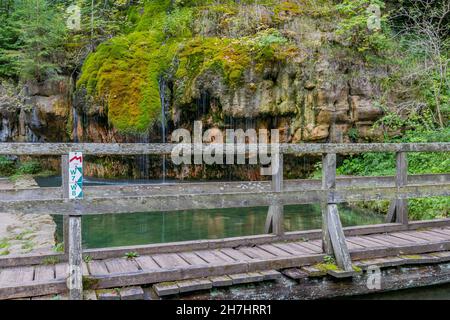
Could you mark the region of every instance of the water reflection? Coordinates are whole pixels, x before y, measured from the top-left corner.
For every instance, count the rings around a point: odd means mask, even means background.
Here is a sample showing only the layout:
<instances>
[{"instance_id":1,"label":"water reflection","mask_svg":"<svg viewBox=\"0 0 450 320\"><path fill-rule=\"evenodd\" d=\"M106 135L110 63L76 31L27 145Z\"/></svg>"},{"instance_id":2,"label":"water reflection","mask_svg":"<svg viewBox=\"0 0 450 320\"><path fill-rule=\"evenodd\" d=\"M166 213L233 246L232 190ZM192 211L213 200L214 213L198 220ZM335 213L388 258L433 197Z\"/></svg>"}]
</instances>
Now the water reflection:
<instances>
[{"instance_id":1,"label":"water reflection","mask_svg":"<svg viewBox=\"0 0 450 320\"><path fill-rule=\"evenodd\" d=\"M83 217L83 238L85 248L92 248L133 245L204 239L217 239L229 237L263 234L265 221L268 207L256 207L254 208L240 208L201 210L193 210L169 212L122 214L89 216ZM317 229L321 227L320 205L293 205L285 207L285 227L286 231ZM341 204L340 209L341 220L344 226L363 225L383 222L383 217L374 213L352 209ZM55 217L58 227L58 239L62 239L62 229L61 218Z\"/></svg>"}]
</instances>

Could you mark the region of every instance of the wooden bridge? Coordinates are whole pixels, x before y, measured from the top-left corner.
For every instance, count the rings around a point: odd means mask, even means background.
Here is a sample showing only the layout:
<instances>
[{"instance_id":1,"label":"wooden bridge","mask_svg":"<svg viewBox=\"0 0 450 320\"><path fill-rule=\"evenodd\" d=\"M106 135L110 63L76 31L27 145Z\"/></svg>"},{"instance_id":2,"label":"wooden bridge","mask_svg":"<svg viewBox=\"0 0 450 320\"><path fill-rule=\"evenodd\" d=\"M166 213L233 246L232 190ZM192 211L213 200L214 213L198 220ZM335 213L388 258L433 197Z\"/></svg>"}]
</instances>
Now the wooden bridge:
<instances>
[{"instance_id":1,"label":"wooden bridge","mask_svg":"<svg viewBox=\"0 0 450 320\"><path fill-rule=\"evenodd\" d=\"M437 253L436 261L450 258L450 219L408 222L407 199L450 195L450 174L407 175L407 152L450 152L450 143L414 143L407 144L281 144L279 156L282 164L283 154L322 154L323 180L283 180L283 165L279 167L271 182L215 182L174 184L124 185L84 187L84 200L68 200L67 169L63 170L63 187L16 190L0 190L0 213L49 214L64 215L65 224L64 233L65 252L45 255L0 256L0 300L58 293L69 291L72 299L82 299L83 283L95 288L111 288L255 272L313 265L322 261L326 255L333 255L340 270L351 275L353 266L358 260L408 254ZM81 250L81 219L82 215L169 211L175 210L244 207L269 206L266 224L267 234L216 240L205 240L113 248ZM69 152L82 152L86 155L120 155L169 154L174 146L170 144L39 144L1 143L0 155L57 155L62 157L62 167L66 168ZM352 154L366 152L396 152L397 174L393 177L336 177L336 154ZM340 221L337 205L348 201L390 200L391 204L384 224L343 228ZM322 203L322 230L285 232L283 228L283 205ZM124 254L133 251L140 255L132 259L124 259ZM50 265L42 263L51 258L58 262Z\"/></svg>"}]
</instances>

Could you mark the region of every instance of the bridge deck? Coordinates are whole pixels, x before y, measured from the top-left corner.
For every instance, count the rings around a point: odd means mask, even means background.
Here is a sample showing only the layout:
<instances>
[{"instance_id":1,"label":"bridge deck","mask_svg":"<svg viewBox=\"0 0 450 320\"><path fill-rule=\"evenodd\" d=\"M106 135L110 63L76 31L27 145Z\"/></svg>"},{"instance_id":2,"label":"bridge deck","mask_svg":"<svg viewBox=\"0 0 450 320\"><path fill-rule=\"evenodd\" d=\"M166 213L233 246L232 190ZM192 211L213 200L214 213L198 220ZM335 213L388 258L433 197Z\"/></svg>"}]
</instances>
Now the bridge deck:
<instances>
[{"instance_id":1,"label":"bridge deck","mask_svg":"<svg viewBox=\"0 0 450 320\"><path fill-rule=\"evenodd\" d=\"M124 258L115 258L103 260L93 260L83 264L83 274L91 278L84 286L90 285L99 288L108 288L133 285L144 284L237 273L294 267L314 264L322 261L324 256L321 246L321 240L278 242L260 245L197 251L143 255L131 260ZM439 251L450 250L450 227L442 227L422 230L385 233L347 237L346 242L353 260L383 257L403 254L407 255ZM40 265L6 268L0 269L0 299L15 298L66 292L67 264L63 263L52 265Z\"/></svg>"}]
</instances>

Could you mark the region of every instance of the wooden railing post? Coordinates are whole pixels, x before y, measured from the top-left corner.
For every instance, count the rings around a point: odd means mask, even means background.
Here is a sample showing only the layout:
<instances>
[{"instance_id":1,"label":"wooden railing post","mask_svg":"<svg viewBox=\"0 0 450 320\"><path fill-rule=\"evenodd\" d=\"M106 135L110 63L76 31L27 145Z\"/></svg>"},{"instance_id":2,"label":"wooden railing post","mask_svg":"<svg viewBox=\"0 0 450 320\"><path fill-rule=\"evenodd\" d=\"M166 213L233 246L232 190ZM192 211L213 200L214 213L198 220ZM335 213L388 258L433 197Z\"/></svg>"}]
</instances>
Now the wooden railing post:
<instances>
[{"instance_id":1,"label":"wooden railing post","mask_svg":"<svg viewBox=\"0 0 450 320\"><path fill-rule=\"evenodd\" d=\"M346 242L345 237L339 215L338 209L333 196L332 193L336 188L336 154L323 154L322 162L323 170L322 185L323 189L329 191L328 193L326 202L322 202L322 231L323 249L326 254L334 254L338 267L345 271L351 271L353 270L350 256Z\"/></svg>"},{"instance_id":2,"label":"wooden railing post","mask_svg":"<svg viewBox=\"0 0 450 320\"><path fill-rule=\"evenodd\" d=\"M69 262L69 276L67 282L68 287L69 291L69 298L72 300L83 300L82 269L82 247L81 224L81 215L75 214L70 214L69 217Z\"/></svg>"},{"instance_id":3,"label":"wooden railing post","mask_svg":"<svg viewBox=\"0 0 450 320\"><path fill-rule=\"evenodd\" d=\"M402 187L407 185L408 165L407 156L407 152L398 152L396 155L396 184L397 188ZM406 225L408 224L408 199L397 199L395 207L396 207L396 222Z\"/></svg>"},{"instance_id":4,"label":"wooden railing post","mask_svg":"<svg viewBox=\"0 0 450 320\"><path fill-rule=\"evenodd\" d=\"M336 186L336 154L322 154L322 189L327 190L334 190ZM333 252L330 237L328 230L328 202L321 202L322 216L322 246L325 253L331 255Z\"/></svg>"},{"instance_id":5,"label":"wooden railing post","mask_svg":"<svg viewBox=\"0 0 450 320\"><path fill-rule=\"evenodd\" d=\"M69 156L68 154L66 155L62 155L61 158L61 169L62 185L61 185L63 197L64 200L67 201L69 200L69 170L68 172L69 164ZM63 233L64 253L67 255L69 252L69 237L68 239L69 231L69 218L66 214L63 217Z\"/></svg>"},{"instance_id":6,"label":"wooden railing post","mask_svg":"<svg viewBox=\"0 0 450 320\"><path fill-rule=\"evenodd\" d=\"M82 250L81 221L81 213L77 211L63 216L63 231L64 251L67 258L68 255L68 271L67 286L69 290L69 298L72 300L82 300L83 296L82 279ZM69 201L69 155L61 155L61 170L63 199L68 202Z\"/></svg>"},{"instance_id":7,"label":"wooden railing post","mask_svg":"<svg viewBox=\"0 0 450 320\"><path fill-rule=\"evenodd\" d=\"M266 233L273 233L277 235L282 235L284 232L284 209L283 205L279 204L274 204L269 207L267 216L266 220L265 229ZM283 188L283 154L280 153L272 156L279 158L274 161L278 161L278 167L276 173L272 177L272 181L271 185L272 191L277 192L281 192Z\"/></svg>"}]
</instances>

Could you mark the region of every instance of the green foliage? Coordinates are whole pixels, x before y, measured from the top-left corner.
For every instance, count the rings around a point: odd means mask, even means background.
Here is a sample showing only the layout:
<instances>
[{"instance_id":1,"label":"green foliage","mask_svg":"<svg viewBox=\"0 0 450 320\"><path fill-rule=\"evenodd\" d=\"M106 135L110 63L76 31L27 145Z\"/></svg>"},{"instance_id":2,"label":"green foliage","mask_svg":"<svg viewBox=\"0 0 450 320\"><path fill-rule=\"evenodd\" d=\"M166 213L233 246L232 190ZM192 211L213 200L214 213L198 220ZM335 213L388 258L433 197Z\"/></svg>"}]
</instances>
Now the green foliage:
<instances>
[{"instance_id":1,"label":"green foliage","mask_svg":"<svg viewBox=\"0 0 450 320\"><path fill-rule=\"evenodd\" d=\"M129 252L126 252L124 256L127 260L132 260L140 256L139 255L137 252L133 251Z\"/></svg>"},{"instance_id":2,"label":"green foliage","mask_svg":"<svg viewBox=\"0 0 450 320\"><path fill-rule=\"evenodd\" d=\"M14 161L4 156L0 156L0 176L9 176L15 173L15 165Z\"/></svg>"},{"instance_id":3,"label":"green foliage","mask_svg":"<svg viewBox=\"0 0 450 320\"><path fill-rule=\"evenodd\" d=\"M395 163L395 155L392 153L366 153L359 155L351 156L344 160L342 165L337 168L337 175L343 175L380 176L391 175L395 175L396 170ZM414 152L408 154L408 174L439 173L450 173L450 154L447 152L431 153ZM450 205L450 199L447 197L435 197L437 198L414 199L409 199L409 214L412 219L426 219L448 217ZM386 142L450 142L450 126L443 129L431 130L423 129L407 131L405 135L400 138L390 139ZM369 208L382 211L387 208L387 203L383 202L381 206L376 203L365 204Z\"/></svg>"},{"instance_id":4,"label":"green foliage","mask_svg":"<svg viewBox=\"0 0 450 320\"><path fill-rule=\"evenodd\" d=\"M16 174L35 174L39 173L42 169L41 165L39 161L24 161L26 162L22 162L16 172Z\"/></svg>"},{"instance_id":5,"label":"green foliage","mask_svg":"<svg viewBox=\"0 0 450 320\"><path fill-rule=\"evenodd\" d=\"M343 36L345 40L349 42L351 46L361 52L372 51L376 53L385 52L391 45L390 39L387 35L389 32L386 21L387 16L381 16L381 30L368 30L367 24L369 16L367 9L370 5L377 5L382 9L386 7L384 1L376 0L343 0L340 4L336 5L337 12L341 15L342 18L339 23L339 28L336 34Z\"/></svg>"},{"instance_id":6,"label":"green foliage","mask_svg":"<svg viewBox=\"0 0 450 320\"><path fill-rule=\"evenodd\" d=\"M58 243L53 247L53 251L56 252L60 253L63 252L64 252L64 242L60 242Z\"/></svg>"},{"instance_id":7,"label":"green foliage","mask_svg":"<svg viewBox=\"0 0 450 320\"><path fill-rule=\"evenodd\" d=\"M44 258L42 262L42 265L54 265L59 263L60 261L58 257L46 257L48 258Z\"/></svg>"}]
</instances>

